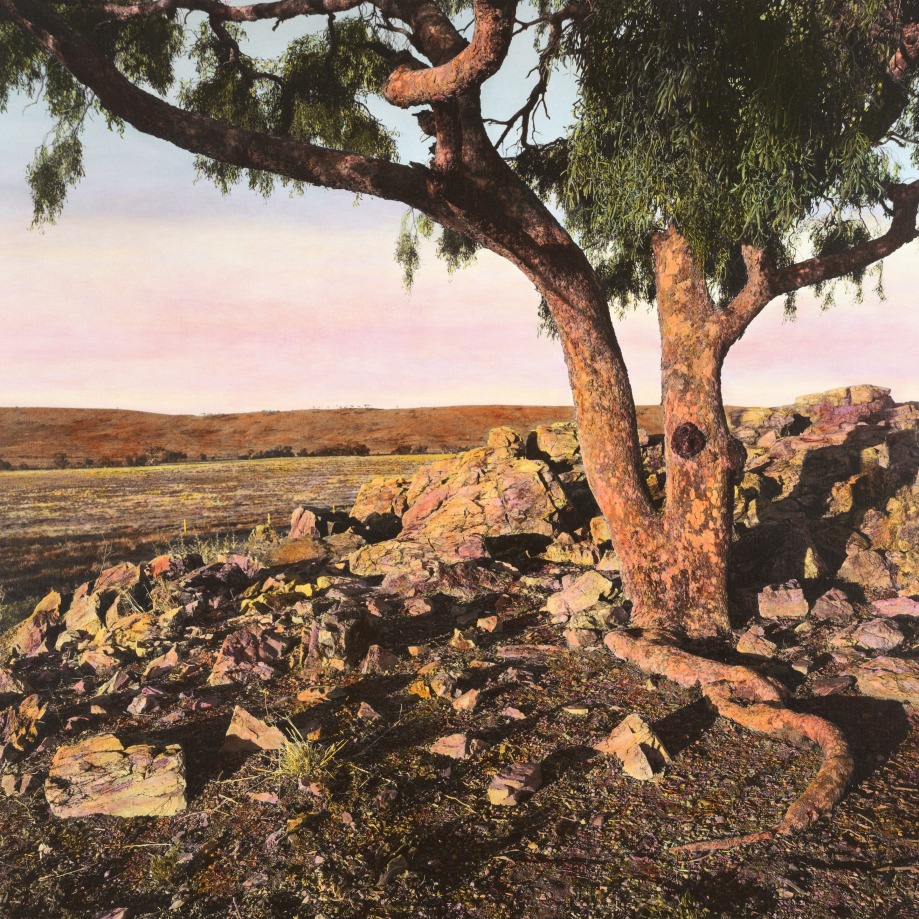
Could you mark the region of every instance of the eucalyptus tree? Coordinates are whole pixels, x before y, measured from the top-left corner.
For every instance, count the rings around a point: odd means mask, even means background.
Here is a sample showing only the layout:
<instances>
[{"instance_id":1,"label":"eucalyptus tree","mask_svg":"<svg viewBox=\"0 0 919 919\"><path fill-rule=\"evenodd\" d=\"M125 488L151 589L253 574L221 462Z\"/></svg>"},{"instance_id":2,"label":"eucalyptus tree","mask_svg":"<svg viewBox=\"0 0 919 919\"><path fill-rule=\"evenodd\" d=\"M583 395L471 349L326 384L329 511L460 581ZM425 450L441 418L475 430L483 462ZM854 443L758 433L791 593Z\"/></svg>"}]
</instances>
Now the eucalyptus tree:
<instances>
[{"instance_id":1,"label":"eucalyptus tree","mask_svg":"<svg viewBox=\"0 0 919 919\"><path fill-rule=\"evenodd\" d=\"M729 628L727 580L734 484L742 473L745 450L728 432L719 380L724 357L767 304L811 286L827 297L836 279L862 281L868 268L915 238L919 183L902 181L888 153L892 144L908 148L919 139L919 106L914 92L919 44L919 1L910 0L541 0L526 10L515 0L274 0L234 6L215 0L0 0L0 90L4 104L15 91L43 100L57 127L29 170L37 221L58 216L70 185L82 176L80 130L87 117L98 113L116 130L126 123L196 154L199 171L225 189L242 180L267 194L276 183L314 185L400 201L420 216L412 226L443 228L439 248L454 268L482 246L513 262L541 293L543 321L560 340L569 372L585 469L618 551L636 630L616 632L608 642L614 653L687 685L699 684L719 713L758 730L818 742L825 764L779 826L756 837L798 829L829 810L844 792L853 764L841 732L824 720L789 710L784 686L741 667L728 667L681 650L681 641L725 634ZM666 508L656 510L643 478L634 402L612 317L641 301L655 304L660 319L666 471ZM483 115L479 88L505 66L511 42L522 33L533 34L539 54L534 75L518 78L519 98L505 119ZM537 143L533 125L554 76L562 65L573 69L579 90L572 126L559 136ZM367 104L371 96L415 113L421 130L434 140L428 163L399 164L392 132ZM246 25L265 20L281 24L312 17L319 27L302 28L280 56L259 55L246 38ZM406 226L397 251L410 276L416 263L415 231ZM192 60L196 74L173 94L177 61ZM881 214L886 224L873 232L865 213Z\"/></svg>"}]
</instances>

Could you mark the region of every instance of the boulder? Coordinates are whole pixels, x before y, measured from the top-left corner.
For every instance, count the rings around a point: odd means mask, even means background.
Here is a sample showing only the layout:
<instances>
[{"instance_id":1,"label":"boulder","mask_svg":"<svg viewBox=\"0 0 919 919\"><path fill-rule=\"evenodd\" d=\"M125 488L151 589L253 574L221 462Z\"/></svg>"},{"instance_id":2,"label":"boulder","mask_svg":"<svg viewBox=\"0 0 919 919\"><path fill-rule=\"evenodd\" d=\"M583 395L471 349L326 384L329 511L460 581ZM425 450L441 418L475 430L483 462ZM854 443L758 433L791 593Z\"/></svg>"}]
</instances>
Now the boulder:
<instances>
[{"instance_id":1,"label":"boulder","mask_svg":"<svg viewBox=\"0 0 919 919\"><path fill-rule=\"evenodd\" d=\"M570 468L580 461L580 447L577 436L577 427L572 421L538 426L529 434L527 441L527 456L532 459L542 459L553 467Z\"/></svg>"},{"instance_id":2,"label":"boulder","mask_svg":"<svg viewBox=\"0 0 919 919\"><path fill-rule=\"evenodd\" d=\"M863 550L849 554L839 571L837 576L844 580L855 583L866 589L877 590L890 589L894 587L894 582L890 571L883 557L879 552L872 550Z\"/></svg>"},{"instance_id":3,"label":"boulder","mask_svg":"<svg viewBox=\"0 0 919 919\"><path fill-rule=\"evenodd\" d=\"M887 617L906 616L915 618L919 616L919 603L907 597L897 597L895 598L874 601L873 607L875 615L883 617Z\"/></svg>"},{"instance_id":4,"label":"boulder","mask_svg":"<svg viewBox=\"0 0 919 919\"><path fill-rule=\"evenodd\" d=\"M384 518L401 518L408 506L407 495L410 483L407 479L400 477L391 478L379 477L366 482L361 487L349 515L362 523L367 523L373 515Z\"/></svg>"},{"instance_id":5,"label":"boulder","mask_svg":"<svg viewBox=\"0 0 919 919\"><path fill-rule=\"evenodd\" d=\"M125 748L116 736L110 734L94 736L75 744L60 747L54 756L45 786L45 795L52 813L59 818L82 817L98 814L126 817L156 816L167 817L180 813L186 806L185 757L179 744L160 747L143 744Z\"/></svg>"},{"instance_id":6,"label":"boulder","mask_svg":"<svg viewBox=\"0 0 919 919\"><path fill-rule=\"evenodd\" d=\"M919 708L919 660L908 660L886 657L879 657L854 669L853 674L857 681L859 691L865 695L875 698L904 702Z\"/></svg>"},{"instance_id":7,"label":"boulder","mask_svg":"<svg viewBox=\"0 0 919 919\"><path fill-rule=\"evenodd\" d=\"M236 706L222 746L220 752L225 753L257 752L261 750L278 750L282 748L286 740L281 731L256 718L239 706Z\"/></svg>"},{"instance_id":8,"label":"boulder","mask_svg":"<svg viewBox=\"0 0 919 919\"><path fill-rule=\"evenodd\" d=\"M810 608L797 581L793 580L784 584L768 586L758 594L758 609L760 617L768 619L798 619L806 617Z\"/></svg>"},{"instance_id":9,"label":"boulder","mask_svg":"<svg viewBox=\"0 0 919 919\"><path fill-rule=\"evenodd\" d=\"M765 638L765 629L760 625L753 625L738 638L737 649L738 653L754 655L765 658L774 658L777 651L777 645Z\"/></svg>"},{"instance_id":10,"label":"boulder","mask_svg":"<svg viewBox=\"0 0 919 919\"><path fill-rule=\"evenodd\" d=\"M33 693L16 706L0 711L0 744L8 745L18 751L23 752L36 741L38 734L38 726L47 711L47 705L42 705L38 695Z\"/></svg>"},{"instance_id":11,"label":"boulder","mask_svg":"<svg viewBox=\"0 0 919 919\"><path fill-rule=\"evenodd\" d=\"M288 539L299 539L303 538L318 539L321 535L318 528L318 521L316 515L312 512L301 506L296 508L292 514L290 528L288 534Z\"/></svg>"},{"instance_id":12,"label":"boulder","mask_svg":"<svg viewBox=\"0 0 919 919\"><path fill-rule=\"evenodd\" d=\"M386 575L399 568L426 568L431 558L447 564L489 557L488 541L500 545L514 541L533 546L541 540L540 548L549 542L571 509L560 482L545 462L523 458L519 437L508 429L497 429L489 435L489 445L419 468L406 495L407 507L402 516L402 530L397 540L391 540L360 550L348 558L352 572L363 576Z\"/></svg>"},{"instance_id":13,"label":"boulder","mask_svg":"<svg viewBox=\"0 0 919 919\"><path fill-rule=\"evenodd\" d=\"M893 623L886 619L876 618L863 623L850 626L832 635L829 640L830 647L837 647L853 646L862 650L872 650L885 652L893 650L903 644L905 637L901 630Z\"/></svg>"},{"instance_id":14,"label":"boulder","mask_svg":"<svg viewBox=\"0 0 919 919\"><path fill-rule=\"evenodd\" d=\"M93 591L97 593L105 591L123 592L127 591L131 592L132 596L137 596L140 590L147 585L148 581L146 575L141 567L132 563L126 562L103 570L95 582Z\"/></svg>"},{"instance_id":15,"label":"boulder","mask_svg":"<svg viewBox=\"0 0 919 919\"><path fill-rule=\"evenodd\" d=\"M489 801L492 805L501 806L514 806L537 791L542 786L542 771L540 763L514 763L504 768L494 777L487 790Z\"/></svg>"},{"instance_id":16,"label":"boulder","mask_svg":"<svg viewBox=\"0 0 919 919\"><path fill-rule=\"evenodd\" d=\"M114 598L108 591L96 592L80 595L78 590L64 619L66 631L77 633L82 633L89 637L94 637L104 628L105 612Z\"/></svg>"},{"instance_id":17,"label":"boulder","mask_svg":"<svg viewBox=\"0 0 919 919\"><path fill-rule=\"evenodd\" d=\"M265 680L272 679L278 675L275 668L287 647L287 641L283 635L272 629L258 626L251 626L233 633L224 640L207 683L212 686L225 685L255 677Z\"/></svg>"},{"instance_id":18,"label":"boulder","mask_svg":"<svg viewBox=\"0 0 919 919\"><path fill-rule=\"evenodd\" d=\"M306 660L306 667L328 667L338 670L349 670L355 668L365 658L376 635L373 617L362 604L343 604L336 609L325 613L314 627Z\"/></svg>"}]
</instances>

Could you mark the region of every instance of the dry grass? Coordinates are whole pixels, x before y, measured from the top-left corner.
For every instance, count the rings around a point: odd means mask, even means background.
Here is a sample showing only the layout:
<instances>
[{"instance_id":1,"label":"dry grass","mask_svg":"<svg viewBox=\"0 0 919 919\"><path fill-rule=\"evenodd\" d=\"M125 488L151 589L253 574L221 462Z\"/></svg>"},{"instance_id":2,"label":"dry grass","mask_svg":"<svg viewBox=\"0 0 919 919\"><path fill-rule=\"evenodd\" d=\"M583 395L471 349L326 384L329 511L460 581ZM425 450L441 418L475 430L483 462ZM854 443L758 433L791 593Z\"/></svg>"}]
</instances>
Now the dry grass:
<instances>
[{"instance_id":1,"label":"dry grass","mask_svg":"<svg viewBox=\"0 0 919 919\"><path fill-rule=\"evenodd\" d=\"M0 475L0 589L0 632L22 620L51 589L70 590L96 575L106 566L125 561L142 562L172 548L199 551L208 562L221 553L242 550L253 527L269 521L283 529L296 505L349 508L363 481L376 476L412 475L418 466L433 459L427 456L303 458L115 469L17 471Z\"/></svg>"},{"instance_id":2,"label":"dry grass","mask_svg":"<svg viewBox=\"0 0 919 919\"><path fill-rule=\"evenodd\" d=\"M280 778L315 780L332 774L338 766L337 757L341 750L347 744L346 740L325 745L306 739L291 721L287 718L288 728L293 736L287 738L279 753L278 764L275 773Z\"/></svg>"}]
</instances>

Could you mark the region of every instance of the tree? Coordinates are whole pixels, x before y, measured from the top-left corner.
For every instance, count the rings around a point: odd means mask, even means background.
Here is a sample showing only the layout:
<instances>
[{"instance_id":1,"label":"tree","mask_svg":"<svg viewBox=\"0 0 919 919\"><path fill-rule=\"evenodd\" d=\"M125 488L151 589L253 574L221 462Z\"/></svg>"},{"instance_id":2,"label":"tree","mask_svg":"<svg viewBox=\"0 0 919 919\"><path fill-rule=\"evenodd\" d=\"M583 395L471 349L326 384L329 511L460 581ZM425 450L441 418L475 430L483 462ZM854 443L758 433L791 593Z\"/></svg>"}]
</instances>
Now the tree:
<instances>
[{"instance_id":1,"label":"tree","mask_svg":"<svg viewBox=\"0 0 919 919\"><path fill-rule=\"evenodd\" d=\"M687 685L698 684L720 714L768 734L810 738L823 748L824 766L775 832L796 830L830 810L843 793L853 765L842 734L825 720L790 711L784 686L750 671L703 659L678 647L683 640L723 635L729 628L727 581L734 485L743 468L743 447L729 433L721 400L720 371L727 352L769 302L811 286L828 298L840 277L862 284L867 268L915 238L919 183L901 183L886 148L915 143L919 134L919 106L913 93L919 49L919 4L912 0L541 0L528 21L519 22L517 0L280 0L233 7L214 0L0 0L3 100L13 89L44 98L57 124L53 141L40 149L29 174L38 222L58 216L69 186L82 175L79 130L88 112L100 112L115 129L125 123L198 154L198 169L225 190L242 179L267 195L276 183L323 186L400 201L421 215L406 219L396 250L409 282L417 262L417 236L442 226L439 252L454 269L484 246L515 264L539 289L545 326L560 338L569 372L586 472L619 554L636 632L618 631L610 644L615 654ZM660 319L666 474L666 508L656 511L642 474L634 401L610 313L642 300L656 305ZM536 36L540 64L521 108L503 122L484 118L479 87L503 67L514 35L531 29ZM573 129L547 143L535 143L532 125L553 74L562 63L575 68L580 93ZM365 103L371 95L415 112L422 131L434 139L430 163L397 163L393 138ZM293 40L279 59L263 60L246 52L244 23L317 16L328 27ZM197 75L169 102L175 60L186 54L195 62ZM872 233L862 214L873 210L888 219L885 231ZM456 26L471 8L475 32L468 43ZM201 14L188 45L188 13ZM549 209L552 199L564 210L566 226ZM799 259L806 238L814 254Z\"/></svg>"}]
</instances>

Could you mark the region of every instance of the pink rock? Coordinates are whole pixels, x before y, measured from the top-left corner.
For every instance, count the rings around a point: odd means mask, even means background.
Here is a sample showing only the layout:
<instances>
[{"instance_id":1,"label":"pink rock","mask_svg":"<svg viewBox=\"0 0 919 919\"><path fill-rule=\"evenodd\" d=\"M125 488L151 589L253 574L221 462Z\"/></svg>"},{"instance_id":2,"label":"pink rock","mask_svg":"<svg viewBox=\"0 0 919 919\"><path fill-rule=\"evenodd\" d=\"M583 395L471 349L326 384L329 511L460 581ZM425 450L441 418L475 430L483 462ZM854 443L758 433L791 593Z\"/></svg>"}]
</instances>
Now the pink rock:
<instances>
[{"instance_id":1,"label":"pink rock","mask_svg":"<svg viewBox=\"0 0 919 919\"><path fill-rule=\"evenodd\" d=\"M919 617L919 603L907 597L898 597L896 598L875 601L873 605L874 609L875 615L883 617L907 616L914 617Z\"/></svg>"},{"instance_id":2,"label":"pink rock","mask_svg":"<svg viewBox=\"0 0 919 919\"><path fill-rule=\"evenodd\" d=\"M877 698L905 702L915 707L919 706L919 661L884 657L879 657L862 665L853 671L858 683L859 691L865 695Z\"/></svg>"},{"instance_id":3,"label":"pink rock","mask_svg":"<svg viewBox=\"0 0 919 919\"><path fill-rule=\"evenodd\" d=\"M763 618L772 619L798 619L803 618L807 615L809 607L797 581L790 581L784 584L766 587L758 596L759 615Z\"/></svg>"},{"instance_id":4,"label":"pink rock","mask_svg":"<svg viewBox=\"0 0 919 919\"><path fill-rule=\"evenodd\" d=\"M390 671L398 662L398 658L392 653L378 645L371 645L361 667L361 672L366 674L371 673L380 673Z\"/></svg>"},{"instance_id":5,"label":"pink rock","mask_svg":"<svg viewBox=\"0 0 919 919\"><path fill-rule=\"evenodd\" d=\"M469 712L474 710L477 705L479 695L479 691L471 688L453 701L453 708L457 711L465 711Z\"/></svg>"},{"instance_id":6,"label":"pink rock","mask_svg":"<svg viewBox=\"0 0 919 919\"><path fill-rule=\"evenodd\" d=\"M317 525L317 519L314 513L302 507L297 507L292 514L290 530L287 538L294 539L305 538L318 539L320 535Z\"/></svg>"},{"instance_id":7,"label":"pink rock","mask_svg":"<svg viewBox=\"0 0 919 919\"><path fill-rule=\"evenodd\" d=\"M487 744L478 739L470 739L464 734L452 734L444 737L435 742L431 747L431 752L455 759L466 759L487 748Z\"/></svg>"},{"instance_id":8,"label":"pink rock","mask_svg":"<svg viewBox=\"0 0 919 919\"><path fill-rule=\"evenodd\" d=\"M406 600L403 605L406 614L410 616L418 616L427 614L432 611L432 604L424 598L419 597Z\"/></svg>"},{"instance_id":9,"label":"pink rock","mask_svg":"<svg viewBox=\"0 0 919 919\"><path fill-rule=\"evenodd\" d=\"M285 736L276 728L270 727L264 722L254 717L239 706L236 706L225 740L220 752L225 753L255 752L261 750L276 750L281 749L285 742Z\"/></svg>"},{"instance_id":10,"label":"pink rock","mask_svg":"<svg viewBox=\"0 0 919 919\"><path fill-rule=\"evenodd\" d=\"M506 707L500 714L514 720L522 720L527 717L518 709L513 707Z\"/></svg>"},{"instance_id":11,"label":"pink rock","mask_svg":"<svg viewBox=\"0 0 919 919\"><path fill-rule=\"evenodd\" d=\"M177 650L174 645L169 651L157 658L151 661L144 673L144 680L156 679L169 673L178 665L179 659Z\"/></svg>"},{"instance_id":12,"label":"pink rock","mask_svg":"<svg viewBox=\"0 0 919 919\"><path fill-rule=\"evenodd\" d=\"M488 787L488 796L491 804L501 806L514 806L539 789L542 783L541 763L514 763L504 768L494 778Z\"/></svg>"},{"instance_id":13,"label":"pink rock","mask_svg":"<svg viewBox=\"0 0 919 919\"><path fill-rule=\"evenodd\" d=\"M600 645L600 639L594 631L586 629L569 629L563 632L569 648L575 649L592 647Z\"/></svg>"},{"instance_id":14,"label":"pink rock","mask_svg":"<svg viewBox=\"0 0 919 919\"><path fill-rule=\"evenodd\" d=\"M357 714L360 719L369 721L378 720L382 717L370 705L365 702L362 702L358 710Z\"/></svg>"}]
</instances>

